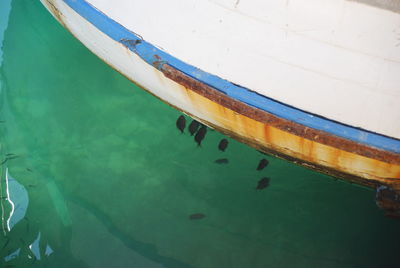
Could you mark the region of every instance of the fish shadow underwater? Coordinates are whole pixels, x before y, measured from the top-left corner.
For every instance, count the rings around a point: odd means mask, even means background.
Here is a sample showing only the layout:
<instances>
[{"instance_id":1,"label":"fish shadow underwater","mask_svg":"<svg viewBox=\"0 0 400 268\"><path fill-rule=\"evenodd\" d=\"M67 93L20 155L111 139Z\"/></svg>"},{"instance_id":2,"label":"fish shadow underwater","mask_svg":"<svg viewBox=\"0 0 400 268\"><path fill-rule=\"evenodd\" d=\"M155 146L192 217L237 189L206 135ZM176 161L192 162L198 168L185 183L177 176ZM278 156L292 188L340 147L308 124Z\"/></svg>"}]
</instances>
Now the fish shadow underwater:
<instances>
[{"instance_id":1,"label":"fish shadow underwater","mask_svg":"<svg viewBox=\"0 0 400 268\"><path fill-rule=\"evenodd\" d=\"M202 143L206 136L208 127L194 119L193 119L188 127L188 131L190 136L194 136L194 140L197 144L197 147L201 147ZM180 115L176 121L176 126L182 135L185 133L186 123L186 118L184 115ZM256 190L262 190L268 188L270 185L270 177L263 177L257 182ZM226 138L222 138L219 142L217 146L218 150L224 153L227 149L229 145L229 141ZM262 158L259 162L256 168L257 171L261 171L265 169L269 164L269 162L266 158ZM226 165L230 163L229 159L225 157L226 158L220 158L215 160L214 163L221 165ZM266 154L261 152L259 153Z\"/></svg>"}]
</instances>

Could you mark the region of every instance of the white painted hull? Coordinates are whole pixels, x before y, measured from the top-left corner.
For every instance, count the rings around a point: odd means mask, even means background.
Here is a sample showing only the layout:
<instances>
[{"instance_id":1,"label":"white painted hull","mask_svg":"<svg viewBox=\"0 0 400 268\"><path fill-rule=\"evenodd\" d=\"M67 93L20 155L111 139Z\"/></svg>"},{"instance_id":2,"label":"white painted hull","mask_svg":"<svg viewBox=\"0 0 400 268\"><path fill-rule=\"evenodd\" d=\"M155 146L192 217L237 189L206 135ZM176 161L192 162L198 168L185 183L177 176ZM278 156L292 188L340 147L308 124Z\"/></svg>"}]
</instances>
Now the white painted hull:
<instances>
[{"instance_id":1,"label":"white painted hull","mask_svg":"<svg viewBox=\"0 0 400 268\"><path fill-rule=\"evenodd\" d=\"M88 2L125 27L142 36L146 40L178 58L200 69L279 101L318 115L346 124L393 137L400 138L400 91L400 14L396 12L396 6L386 4L394 11L363 4L358 1L338 0L277 0L273 1L257 0L169 0L127 1L89 0Z\"/></svg>"},{"instance_id":2,"label":"white painted hull","mask_svg":"<svg viewBox=\"0 0 400 268\"><path fill-rule=\"evenodd\" d=\"M238 97L258 98L263 102L263 96L272 97L287 104L348 124L397 138L400 133L400 113L397 104L400 91L394 86L399 73L398 48L391 48L390 32L384 31L382 45L387 50L385 55L370 43L362 46L355 41L346 45L337 43L347 38L328 41L328 31L299 33L289 26L284 27L276 21L267 21L256 16L244 15L245 11L220 2L210 1L161 1L120 1L118 5L107 1L89 0L101 13L89 6L82 8L76 2L87 3L82 0L41 0L55 17L78 39L94 53L128 78L171 105L215 128L255 147L315 169L346 178L368 186L375 186L380 184L393 185L400 181L400 154L389 145L399 146L397 140L388 138L339 124L339 129L357 134L348 139L295 122L256 108L239 99L235 99L236 90L243 91ZM356 7L370 15L389 15L381 20L384 26L393 26L398 13L347 1L337 1L343 3L342 20L346 22L345 15ZM209 74L200 71L208 72L255 91L259 94L233 85L233 92L221 93L200 80ZM172 53L177 57L197 67L190 76L175 68L169 63L164 63L162 58L156 54L148 55L155 51ZM113 36L124 27L144 38L136 41ZM208 26L218 15L231 22L231 32L220 30L218 22ZM180 6L180 12L193 10L192 16L164 16L174 10L170 6ZM362 142L368 141L370 135L378 137L371 140L389 142L381 149ZM145 52L137 50L136 45L141 46L141 40L149 40L160 49L146 45L150 49ZM85 14L89 9L100 17L91 21L92 17L79 14L78 10ZM334 129L338 124L325 119L318 119ZM307 114L303 120L316 120L312 114ZM375 69L379 74L379 78L370 77ZM343 35L353 30L341 27ZM156 3L160 5L154 10L148 5ZM190 66L174 62L189 71ZM111 25L110 17L120 24ZM329 7L334 1L322 1ZM253 32L243 32L245 27ZM262 5L260 0L251 2ZM186 27L196 30L193 34ZM204 7L215 7L214 11ZM360 16L361 20L371 19ZM250 23L256 23L251 27L247 27ZM264 31L262 36L257 30ZM144 13L152 11L151 15Z\"/></svg>"}]
</instances>

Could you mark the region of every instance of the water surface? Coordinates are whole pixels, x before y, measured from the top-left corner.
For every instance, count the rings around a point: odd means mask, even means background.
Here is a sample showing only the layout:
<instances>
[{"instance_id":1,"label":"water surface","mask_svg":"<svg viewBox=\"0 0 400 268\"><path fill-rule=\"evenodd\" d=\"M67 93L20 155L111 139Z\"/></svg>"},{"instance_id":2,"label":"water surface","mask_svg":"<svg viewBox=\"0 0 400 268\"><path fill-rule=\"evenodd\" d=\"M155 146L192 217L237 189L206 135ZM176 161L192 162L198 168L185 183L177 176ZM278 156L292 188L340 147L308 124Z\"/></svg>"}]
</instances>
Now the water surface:
<instances>
[{"instance_id":1,"label":"water surface","mask_svg":"<svg viewBox=\"0 0 400 268\"><path fill-rule=\"evenodd\" d=\"M5 4L0 4L1 29L6 29L0 47L4 58L0 68L1 102L0 113L1 191L0 267L122 267L399 267L400 233L399 222L385 217L374 205L373 192L262 154L231 139L225 153L218 150L218 142L224 137L216 131L209 131L200 149L188 133L181 134L174 125L179 113L131 83L92 54L56 22L36 0L13 0L10 13ZM256 191L257 183L263 177L270 177L270 187ZM264 157L270 161L263 171L256 171L259 160ZM227 158L229 163L216 164L214 160Z\"/></svg>"}]
</instances>

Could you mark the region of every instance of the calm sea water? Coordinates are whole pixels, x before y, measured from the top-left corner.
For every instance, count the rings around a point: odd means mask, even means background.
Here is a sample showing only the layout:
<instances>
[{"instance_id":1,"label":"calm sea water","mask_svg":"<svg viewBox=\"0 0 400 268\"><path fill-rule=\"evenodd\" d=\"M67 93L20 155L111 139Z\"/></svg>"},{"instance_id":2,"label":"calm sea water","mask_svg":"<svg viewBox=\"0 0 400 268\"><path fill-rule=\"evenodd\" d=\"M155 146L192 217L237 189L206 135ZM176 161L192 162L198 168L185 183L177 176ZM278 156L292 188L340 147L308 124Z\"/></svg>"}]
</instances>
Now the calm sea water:
<instances>
[{"instance_id":1,"label":"calm sea water","mask_svg":"<svg viewBox=\"0 0 400 268\"><path fill-rule=\"evenodd\" d=\"M216 146L223 135L209 130L202 147L198 148L189 133L180 134L174 125L179 113L131 83L88 51L52 18L37 0L1 0L0 5L0 64L1 106L0 119L1 179L0 184L1 198L0 267L384 267L400 267L400 222L384 217L374 204L373 192L268 156L269 165L264 171L256 171L258 161L265 156L250 148L231 139L226 152L220 152ZM259 191L255 190L258 180L264 176L271 177L270 187ZM215 159L228 158L230 164L215 164ZM189 216L196 213L204 214L205 218L192 220Z\"/></svg>"}]
</instances>

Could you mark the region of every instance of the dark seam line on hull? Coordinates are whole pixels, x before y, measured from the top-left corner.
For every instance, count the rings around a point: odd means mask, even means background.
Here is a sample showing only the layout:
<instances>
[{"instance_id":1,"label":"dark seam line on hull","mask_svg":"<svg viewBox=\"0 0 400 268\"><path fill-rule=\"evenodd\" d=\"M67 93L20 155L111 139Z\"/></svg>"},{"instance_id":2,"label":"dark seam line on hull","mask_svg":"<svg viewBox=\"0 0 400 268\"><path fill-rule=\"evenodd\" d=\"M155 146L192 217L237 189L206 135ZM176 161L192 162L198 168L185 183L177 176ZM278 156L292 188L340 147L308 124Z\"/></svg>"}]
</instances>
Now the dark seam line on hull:
<instances>
[{"instance_id":1,"label":"dark seam line on hull","mask_svg":"<svg viewBox=\"0 0 400 268\"><path fill-rule=\"evenodd\" d=\"M203 71L195 67L185 63L161 50L153 45L143 40L141 36L129 30L100 11L84 0L61 0L64 2L78 14L107 36L125 46L149 64L153 65L155 61L169 64L192 78L210 86L234 99L283 119L297 123L316 130L329 133L334 136L380 150L384 150L399 155L400 151L400 140L370 131L351 126L325 118L322 116L309 113L267 97L218 77ZM133 46L125 41L132 40L136 44ZM140 41L139 45L136 41Z\"/></svg>"},{"instance_id":2,"label":"dark seam line on hull","mask_svg":"<svg viewBox=\"0 0 400 268\"><path fill-rule=\"evenodd\" d=\"M361 155L370 158L393 164L400 164L400 155L386 151L381 150L361 144L339 137L327 133L319 130L313 129L291 121L281 118L269 113L236 100L216 90L209 86L190 77L169 65L167 64L162 64L162 66L158 65L158 69L168 78L185 87L201 95L206 98L234 111L257 121L277 128L281 130L309 140L323 144L349 152Z\"/></svg>"}]
</instances>

